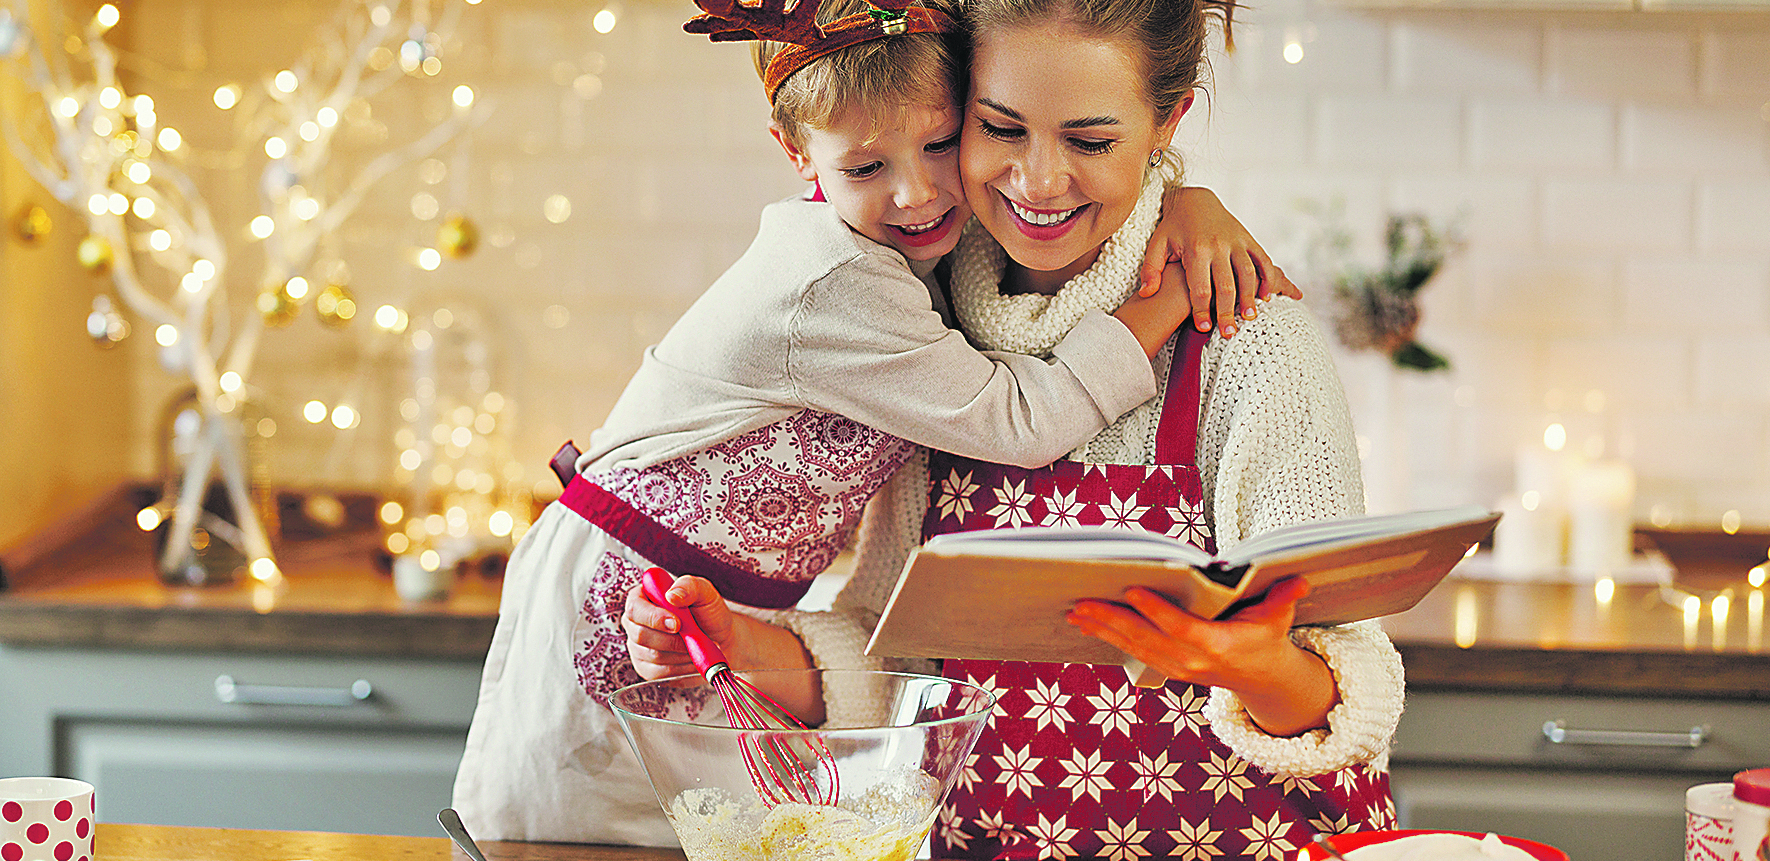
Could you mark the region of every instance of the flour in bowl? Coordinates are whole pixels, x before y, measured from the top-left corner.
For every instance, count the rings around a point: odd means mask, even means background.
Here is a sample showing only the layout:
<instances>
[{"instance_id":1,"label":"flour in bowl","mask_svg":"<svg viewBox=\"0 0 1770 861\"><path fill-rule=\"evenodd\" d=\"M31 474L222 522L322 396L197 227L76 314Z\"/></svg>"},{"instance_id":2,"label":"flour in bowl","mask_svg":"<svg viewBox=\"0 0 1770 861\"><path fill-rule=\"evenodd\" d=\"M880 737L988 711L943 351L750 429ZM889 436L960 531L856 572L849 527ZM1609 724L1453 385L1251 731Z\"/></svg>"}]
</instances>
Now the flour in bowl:
<instances>
[{"instance_id":1,"label":"flour in bowl","mask_svg":"<svg viewBox=\"0 0 1770 861\"><path fill-rule=\"evenodd\" d=\"M1408 836L1351 850L1345 853L1346 861L1533 861L1533 856L1522 850L1504 843L1496 834L1490 833L1479 839L1459 834L1422 834Z\"/></svg>"},{"instance_id":2,"label":"flour in bowl","mask_svg":"<svg viewBox=\"0 0 1770 861\"><path fill-rule=\"evenodd\" d=\"M787 803L768 809L753 797L740 803L721 788L690 789L677 796L667 812L689 861L906 861L913 858L934 821L939 783L919 771L900 779L879 784L860 797L832 806Z\"/></svg>"}]
</instances>

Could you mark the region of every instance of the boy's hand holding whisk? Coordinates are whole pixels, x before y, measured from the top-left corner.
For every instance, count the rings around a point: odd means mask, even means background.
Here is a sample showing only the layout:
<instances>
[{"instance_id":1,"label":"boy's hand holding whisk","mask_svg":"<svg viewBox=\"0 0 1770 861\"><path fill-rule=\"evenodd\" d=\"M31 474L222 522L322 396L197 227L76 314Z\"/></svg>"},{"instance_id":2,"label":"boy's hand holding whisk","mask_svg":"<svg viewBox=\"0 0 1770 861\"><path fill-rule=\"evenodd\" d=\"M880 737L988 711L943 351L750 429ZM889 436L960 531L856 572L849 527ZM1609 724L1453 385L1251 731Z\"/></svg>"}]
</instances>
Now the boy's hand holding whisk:
<instances>
[{"instance_id":1,"label":"boy's hand holding whisk","mask_svg":"<svg viewBox=\"0 0 1770 861\"><path fill-rule=\"evenodd\" d=\"M813 662L800 642L790 631L733 611L710 581L691 575L677 578L664 595L672 606L690 613L706 635L724 652L733 670L786 668L793 669L811 668ZM689 655L675 618L645 597L639 585L629 590L621 623L627 637L628 653L639 676L648 680L687 675L699 679L699 672ZM770 690L766 692L810 726L819 724L825 716L821 690Z\"/></svg>"}]
</instances>

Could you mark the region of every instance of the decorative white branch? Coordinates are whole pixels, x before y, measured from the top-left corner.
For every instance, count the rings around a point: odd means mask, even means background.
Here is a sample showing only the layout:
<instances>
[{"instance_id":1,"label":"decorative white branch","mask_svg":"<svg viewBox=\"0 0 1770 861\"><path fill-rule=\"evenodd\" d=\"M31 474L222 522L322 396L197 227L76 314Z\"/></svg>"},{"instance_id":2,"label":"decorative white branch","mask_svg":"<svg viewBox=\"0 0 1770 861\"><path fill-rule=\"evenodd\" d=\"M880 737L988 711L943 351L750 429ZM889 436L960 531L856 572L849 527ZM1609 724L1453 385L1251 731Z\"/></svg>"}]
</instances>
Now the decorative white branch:
<instances>
[{"instance_id":1,"label":"decorative white branch","mask_svg":"<svg viewBox=\"0 0 1770 861\"><path fill-rule=\"evenodd\" d=\"M213 469L219 468L238 517L241 546L258 573L272 552L249 498L238 428L236 392L244 391L266 324L263 314L249 310L237 326L230 315L226 287L238 281L229 270L228 235L218 228L206 198L191 177L156 143L154 114L117 82L118 55L103 39L118 10L109 5L83 26L76 42L57 31L42 39L31 30L29 0L0 0L0 8L11 12L27 57L15 64L26 85L43 99L44 128L35 140L9 116L4 117L5 140L32 177L60 202L85 215L89 234L109 244L111 280L125 307L155 326L173 332L176 371L190 376L204 420L172 511L166 566L188 546ZM414 3L344 0L325 35L336 41L311 45L292 69L297 86L244 91L234 113L239 144L223 158L243 168L272 136L282 140L287 151L264 166L259 180L260 214L272 219L272 233L264 238L264 269L239 285L255 291L278 288L313 265L321 242L352 216L373 186L401 166L428 156L485 117L485 109L456 111L418 137L368 161L328 203L323 177L348 107L406 78L394 64L375 69L375 51L397 46L424 14ZM444 42L459 19L461 0L437 0L445 8L435 35ZM168 232L157 248L132 230L131 220ZM136 124L133 138L121 134L131 118ZM331 110L335 121L321 124L321 110ZM297 182L305 186L302 196L289 193Z\"/></svg>"}]
</instances>

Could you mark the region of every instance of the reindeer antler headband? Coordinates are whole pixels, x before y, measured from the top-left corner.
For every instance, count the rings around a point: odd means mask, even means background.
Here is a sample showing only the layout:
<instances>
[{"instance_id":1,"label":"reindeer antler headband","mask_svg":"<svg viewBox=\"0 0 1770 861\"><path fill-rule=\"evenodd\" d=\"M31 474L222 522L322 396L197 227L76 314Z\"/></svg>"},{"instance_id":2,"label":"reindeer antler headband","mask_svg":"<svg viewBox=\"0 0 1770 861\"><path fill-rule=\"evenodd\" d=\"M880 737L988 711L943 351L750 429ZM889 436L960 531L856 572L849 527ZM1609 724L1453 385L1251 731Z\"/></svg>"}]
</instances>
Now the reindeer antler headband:
<instances>
[{"instance_id":1,"label":"reindeer antler headband","mask_svg":"<svg viewBox=\"0 0 1770 861\"><path fill-rule=\"evenodd\" d=\"M946 33L958 30L957 22L944 12L916 5L916 0L868 0L872 8L821 26L815 21L820 0L762 0L755 6L736 0L694 0L703 13L683 24L686 32L707 34L713 42L763 40L791 43L772 57L764 73L764 87L772 104L777 90L792 74L818 58L859 43L912 33Z\"/></svg>"}]
</instances>

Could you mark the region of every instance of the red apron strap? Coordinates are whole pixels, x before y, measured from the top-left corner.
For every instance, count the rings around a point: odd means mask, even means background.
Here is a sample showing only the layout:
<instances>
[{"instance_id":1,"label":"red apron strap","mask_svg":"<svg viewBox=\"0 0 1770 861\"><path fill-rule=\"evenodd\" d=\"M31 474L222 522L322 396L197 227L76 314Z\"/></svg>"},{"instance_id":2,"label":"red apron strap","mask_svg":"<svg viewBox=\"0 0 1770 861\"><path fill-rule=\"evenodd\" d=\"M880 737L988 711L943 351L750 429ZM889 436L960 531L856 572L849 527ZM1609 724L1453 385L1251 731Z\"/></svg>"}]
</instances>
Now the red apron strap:
<instances>
[{"instance_id":1,"label":"red apron strap","mask_svg":"<svg viewBox=\"0 0 1770 861\"><path fill-rule=\"evenodd\" d=\"M794 582L765 578L718 558L664 527L619 497L580 474L572 477L559 499L560 503L655 564L676 575L694 574L710 580L726 598L752 606L775 609L794 606L809 589L812 581Z\"/></svg>"},{"instance_id":2,"label":"red apron strap","mask_svg":"<svg viewBox=\"0 0 1770 861\"><path fill-rule=\"evenodd\" d=\"M1202 353L1210 334L1199 332L1189 324L1182 327L1173 353L1164 403L1157 435L1155 462L1161 465L1193 465L1196 458L1196 445L1199 416L1202 410L1201 395Z\"/></svg>"}]
</instances>

